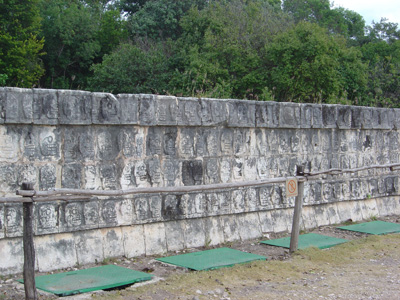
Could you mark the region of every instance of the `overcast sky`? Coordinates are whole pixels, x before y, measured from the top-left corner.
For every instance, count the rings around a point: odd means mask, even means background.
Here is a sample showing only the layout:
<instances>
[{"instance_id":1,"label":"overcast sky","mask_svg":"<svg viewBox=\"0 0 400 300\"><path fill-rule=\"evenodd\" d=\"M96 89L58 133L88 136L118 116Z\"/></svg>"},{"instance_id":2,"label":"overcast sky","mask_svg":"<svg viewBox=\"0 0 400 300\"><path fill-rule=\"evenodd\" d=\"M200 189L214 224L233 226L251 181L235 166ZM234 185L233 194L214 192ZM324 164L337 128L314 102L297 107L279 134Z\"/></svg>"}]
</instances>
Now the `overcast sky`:
<instances>
[{"instance_id":1,"label":"overcast sky","mask_svg":"<svg viewBox=\"0 0 400 300\"><path fill-rule=\"evenodd\" d=\"M382 17L386 17L391 22L398 23L400 28L400 0L330 0L334 3L334 7L341 7L352 10L358 13L363 16L365 21L366 21L366 25L371 25L371 21L379 22Z\"/></svg>"}]
</instances>

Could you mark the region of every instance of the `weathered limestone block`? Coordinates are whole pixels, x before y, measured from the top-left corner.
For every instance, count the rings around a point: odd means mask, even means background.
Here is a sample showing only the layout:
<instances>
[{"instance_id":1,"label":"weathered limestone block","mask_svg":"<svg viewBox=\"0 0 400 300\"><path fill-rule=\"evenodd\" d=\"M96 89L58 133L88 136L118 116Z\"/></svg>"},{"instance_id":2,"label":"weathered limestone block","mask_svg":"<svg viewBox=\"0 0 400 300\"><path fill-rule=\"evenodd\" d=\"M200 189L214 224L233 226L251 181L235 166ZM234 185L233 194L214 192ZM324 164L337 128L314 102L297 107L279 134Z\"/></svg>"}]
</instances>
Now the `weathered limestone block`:
<instances>
[{"instance_id":1,"label":"weathered limestone block","mask_svg":"<svg viewBox=\"0 0 400 300\"><path fill-rule=\"evenodd\" d=\"M218 245L225 242L224 238L223 229L221 225L221 221L219 217L210 217L212 218L207 218L204 220L205 226L205 237L206 245L213 246Z\"/></svg>"},{"instance_id":2,"label":"weathered limestone block","mask_svg":"<svg viewBox=\"0 0 400 300\"><path fill-rule=\"evenodd\" d=\"M89 127L77 127L66 127L64 130L64 145L63 149L64 159L68 164L68 162L87 161L91 161L95 159L95 147L96 143L95 136L93 128Z\"/></svg>"},{"instance_id":3,"label":"weathered limestone block","mask_svg":"<svg viewBox=\"0 0 400 300\"><path fill-rule=\"evenodd\" d=\"M103 236L100 230L91 230L89 231L78 231L74 233L74 236L77 262L79 265L83 265L95 262L101 263L105 259L104 250L102 246L103 242Z\"/></svg>"},{"instance_id":4,"label":"weathered limestone block","mask_svg":"<svg viewBox=\"0 0 400 300\"><path fill-rule=\"evenodd\" d=\"M378 207L376 199L364 199L366 200L360 201L360 206L363 220L368 220L378 216L379 214Z\"/></svg>"},{"instance_id":5,"label":"weathered limestone block","mask_svg":"<svg viewBox=\"0 0 400 300\"><path fill-rule=\"evenodd\" d=\"M167 186L176 186L180 185L181 180L180 178L180 174L181 174L179 162L175 160L171 159L167 159L162 162L162 171L164 179L164 184Z\"/></svg>"},{"instance_id":6,"label":"weathered limestone block","mask_svg":"<svg viewBox=\"0 0 400 300\"><path fill-rule=\"evenodd\" d=\"M209 216L214 216L218 215L229 214L231 211L231 201L230 192L228 191L219 191L217 192L209 192L205 193L206 195L206 215Z\"/></svg>"},{"instance_id":7,"label":"weathered limestone block","mask_svg":"<svg viewBox=\"0 0 400 300\"><path fill-rule=\"evenodd\" d=\"M200 218L199 219L195 219L187 221L186 222L185 230L184 234L185 238L185 248L194 248L204 246L206 242L206 235L205 228L204 219Z\"/></svg>"},{"instance_id":8,"label":"weathered limestone block","mask_svg":"<svg viewBox=\"0 0 400 300\"><path fill-rule=\"evenodd\" d=\"M19 130L16 128L8 127L0 125L0 162L14 163L20 159L21 150L19 146L20 136Z\"/></svg>"},{"instance_id":9,"label":"weathered limestone block","mask_svg":"<svg viewBox=\"0 0 400 300\"><path fill-rule=\"evenodd\" d=\"M139 103L139 97L138 95L126 94L119 94L118 93L117 98L119 102L121 112L120 115L120 123L123 124L138 124L139 120L138 121Z\"/></svg>"},{"instance_id":10,"label":"weathered limestone block","mask_svg":"<svg viewBox=\"0 0 400 300\"><path fill-rule=\"evenodd\" d=\"M22 236L23 230L23 213L22 204L5 204L4 209L4 221L5 227L6 237L15 237Z\"/></svg>"},{"instance_id":11,"label":"weathered limestone block","mask_svg":"<svg viewBox=\"0 0 400 300\"><path fill-rule=\"evenodd\" d=\"M123 241L124 251L124 256L128 258L140 256L145 254L145 241L144 230L143 225L136 225L132 226L126 226L122 227Z\"/></svg>"},{"instance_id":12,"label":"weathered limestone block","mask_svg":"<svg viewBox=\"0 0 400 300\"><path fill-rule=\"evenodd\" d=\"M350 129L352 124L352 111L351 106L338 105L337 108L337 125L339 129Z\"/></svg>"},{"instance_id":13,"label":"weathered limestone block","mask_svg":"<svg viewBox=\"0 0 400 300\"><path fill-rule=\"evenodd\" d=\"M0 239L0 257L5 258L1 260L0 270L0 274L4 275L20 273L23 271L24 257L23 247L23 243L22 239ZM37 263L36 266L37 269Z\"/></svg>"},{"instance_id":14,"label":"weathered limestone block","mask_svg":"<svg viewBox=\"0 0 400 300\"><path fill-rule=\"evenodd\" d=\"M251 130L239 128L234 130L233 143L233 153L237 156L247 156L251 154L252 138Z\"/></svg>"},{"instance_id":15,"label":"weathered limestone block","mask_svg":"<svg viewBox=\"0 0 400 300\"><path fill-rule=\"evenodd\" d=\"M399 130L400 128L400 109L398 108L394 108L393 111L393 129Z\"/></svg>"},{"instance_id":16,"label":"weathered limestone block","mask_svg":"<svg viewBox=\"0 0 400 300\"><path fill-rule=\"evenodd\" d=\"M164 151L163 152L164 155L170 157L176 157L177 155L177 128L170 127L166 127L164 131L163 140Z\"/></svg>"},{"instance_id":17,"label":"weathered limestone block","mask_svg":"<svg viewBox=\"0 0 400 300\"><path fill-rule=\"evenodd\" d=\"M214 158L209 158L211 159L206 159L204 160L205 168L205 178L204 183L207 184L215 184L220 182L219 175L220 171L218 161L218 159Z\"/></svg>"},{"instance_id":18,"label":"weathered limestone block","mask_svg":"<svg viewBox=\"0 0 400 300\"><path fill-rule=\"evenodd\" d=\"M117 227L115 228L107 228L101 229L102 239L103 250L104 256L105 258L114 257L120 257L124 255L123 238L123 236L121 227Z\"/></svg>"},{"instance_id":19,"label":"weathered limestone block","mask_svg":"<svg viewBox=\"0 0 400 300\"><path fill-rule=\"evenodd\" d=\"M58 99L57 90L39 89L33 89L33 124L57 125L59 122L58 117L59 119L58 112L59 111L58 104Z\"/></svg>"},{"instance_id":20,"label":"weathered limestone block","mask_svg":"<svg viewBox=\"0 0 400 300\"><path fill-rule=\"evenodd\" d=\"M60 207L60 232L71 232L84 229L85 227L84 207L84 203L79 201L68 203L62 203Z\"/></svg>"},{"instance_id":21,"label":"weathered limestone block","mask_svg":"<svg viewBox=\"0 0 400 300\"><path fill-rule=\"evenodd\" d=\"M12 88L5 88L6 93L5 110L5 123L8 124L14 123L23 124L29 124L33 122L33 93L32 89Z\"/></svg>"},{"instance_id":22,"label":"weathered limestone block","mask_svg":"<svg viewBox=\"0 0 400 300\"><path fill-rule=\"evenodd\" d=\"M7 95L6 88L2 87L0 87L0 124L4 124L5 120L6 104L6 99Z\"/></svg>"},{"instance_id":23,"label":"weathered limestone block","mask_svg":"<svg viewBox=\"0 0 400 300\"><path fill-rule=\"evenodd\" d=\"M301 114L300 105L296 103L280 103L281 107L280 108L279 127L282 128L299 128L301 123Z\"/></svg>"},{"instance_id":24,"label":"weathered limestone block","mask_svg":"<svg viewBox=\"0 0 400 300\"><path fill-rule=\"evenodd\" d=\"M163 139L164 141L163 135L164 137L164 129L160 127L150 127L148 130L147 134L146 145L146 155L149 156L158 155L162 155L164 152Z\"/></svg>"},{"instance_id":25,"label":"weathered limestone block","mask_svg":"<svg viewBox=\"0 0 400 300\"><path fill-rule=\"evenodd\" d=\"M318 227L318 225L315 216L315 211L314 206L303 206L301 214L300 223L300 228L302 228L304 230Z\"/></svg>"},{"instance_id":26,"label":"weathered limestone block","mask_svg":"<svg viewBox=\"0 0 400 300\"><path fill-rule=\"evenodd\" d=\"M183 184L188 186L197 185L202 185L203 183L203 164L202 160L191 160L189 161L183 161L182 164L182 180Z\"/></svg>"},{"instance_id":27,"label":"weathered limestone block","mask_svg":"<svg viewBox=\"0 0 400 300\"><path fill-rule=\"evenodd\" d=\"M194 128L181 128L179 134L179 156L181 157L190 158L194 157L195 149L195 141L196 129Z\"/></svg>"},{"instance_id":28,"label":"weathered limestone block","mask_svg":"<svg viewBox=\"0 0 400 300\"><path fill-rule=\"evenodd\" d=\"M166 221L172 220L183 219L185 216L184 212L185 210L184 205L184 201L182 201L182 195L180 194L169 194L165 195L166 194L162 195L162 202L161 215L163 220Z\"/></svg>"},{"instance_id":29,"label":"weathered limestone block","mask_svg":"<svg viewBox=\"0 0 400 300\"><path fill-rule=\"evenodd\" d=\"M220 148L221 144L219 140L220 136L219 129L215 128L209 129L199 128L196 132L195 139L195 155L198 157L215 157L220 155Z\"/></svg>"},{"instance_id":30,"label":"weathered limestone block","mask_svg":"<svg viewBox=\"0 0 400 300\"><path fill-rule=\"evenodd\" d=\"M235 132L231 129L226 128L221 130L220 141L221 156L231 156L233 153L234 133Z\"/></svg>"},{"instance_id":31,"label":"weathered limestone block","mask_svg":"<svg viewBox=\"0 0 400 300\"><path fill-rule=\"evenodd\" d=\"M273 224L274 224L272 217L271 211L261 211L259 212L258 213L260 222L260 226L262 233L276 232L274 230Z\"/></svg>"},{"instance_id":32,"label":"weathered limestone block","mask_svg":"<svg viewBox=\"0 0 400 300\"><path fill-rule=\"evenodd\" d=\"M153 95L140 94L139 97L139 124L142 125L155 125L157 124L156 111L156 103L155 96Z\"/></svg>"},{"instance_id":33,"label":"weathered limestone block","mask_svg":"<svg viewBox=\"0 0 400 300\"><path fill-rule=\"evenodd\" d=\"M84 225L85 229L94 229L99 227L99 219L100 221L99 210L100 205L99 202L103 200L93 200L92 198L92 200L88 202L84 202L83 205Z\"/></svg>"},{"instance_id":34,"label":"weathered limestone block","mask_svg":"<svg viewBox=\"0 0 400 300\"><path fill-rule=\"evenodd\" d=\"M15 165L0 165L0 194L1 196L10 195L15 195L15 191L18 187L17 182L18 179L17 168Z\"/></svg>"},{"instance_id":35,"label":"weathered limestone block","mask_svg":"<svg viewBox=\"0 0 400 300\"><path fill-rule=\"evenodd\" d=\"M202 98L200 99L201 109L201 115L202 125L204 126L225 125L228 121L228 106L227 108L228 101L226 100L212 99Z\"/></svg>"},{"instance_id":36,"label":"weathered limestone block","mask_svg":"<svg viewBox=\"0 0 400 300\"><path fill-rule=\"evenodd\" d=\"M120 189L119 178L119 166L113 163L105 163L100 165L99 172L101 183L101 188L105 190L113 190Z\"/></svg>"},{"instance_id":37,"label":"weathered limestone block","mask_svg":"<svg viewBox=\"0 0 400 300\"><path fill-rule=\"evenodd\" d=\"M62 167L62 187L64 188L79 189L82 187L82 173L83 167L81 163L74 163L70 164L67 164Z\"/></svg>"},{"instance_id":38,"label":"weathered limestone block","mask_svg":"<svg viewBox=\"0 0 400 300\"><path fill-rule=\"evenodd\" d=\"M340 206L341 202L336 202L338 203L333 203L325 204L325 208L327 211L328 216L329 218L330 224L340 224L341 222L340 216L339 213L339 204Z\"/></svg>"},{"instance_id":39,"label":"weathered limestone block","mask_svg":"<svg viewBox=\"0 0 400 300\"><path fill-rule=\"evenodd\" d=\"M119 225L118 223L117 206L117 200L109 199L111 200L106 200L100 201L99 210L99 227L113 227Z\"/></svg>"},{"instance_id":40,"label":"weathered limestone block","mask_svg":"<svg viewBox=\"0 0 400 300\"><path fill-rule=\"evenodd\" d=\"M77 257L76 246L74 237L74 233L62 233L64 234L51 235L47 235L39 236L35 238L35 252L37 259L37 267L40 272L45 272L53 270L57 266L56 268L65 268L70 267L74 265L78 262Z\"/></svg>"},{"instance_id":41,"label":"weathered limestone block","mask_svg":"<svg viewBox=\"0 0 400 300\"><path fill-rule=\"evenodd\" d=\"M119 147L118 138L119 131L117 127L112 128L110 127L98 127L95 133L97 137L97 159L102 160L106 160L111 161L115 160L118 155L120 151Z\"/></svg>"},{"instance_id":42,"label":"weathered limestone block","mask_svg":"<svg viewBox=\"0 0 400 300\"><path fill-rule=\"evenodd\" d=\"M5 214L4 204L2 203L0 203L0 239L4 238L5 236L5 227L4 212Z\"/></svg>"},{"instance_id":43,"label":"weathered limestone block","mask_svg":"<svg viewBox=\"0 0 400 300\"><path fill-rule=\"evenodd\" d=\"M244 178L249 181L257 180L257 159L253 157L248 157L250 158L244 158L244 166L243 168Z\"/></svg>"},{"instance_id":44,"label":"weathered limestone block","mask_svg":"<svg viewBox=\"0 0 400 300\"><path fill-rule=\"evenodd\" d=\"M146 255L150 255L159 254L163 253L167 251L166 237L165 228L165 223L153 223L151 224L147 224L143 225L144 227L144 231Z\"/></svg>"},{"instance_id":45,"label":"weathered limestone block","mask_svg":"<svg viewBox=\"0 0 400 300\"><path fill-rule=\"evenodd\" d=\"M324 128L337 128L337 122L336 124L337 118L337 105L323 105L322 108L322 117Z\"/></svg>"},{"instance_id":46,"label":"weathered limestone block","mask_svg":"<svg viewBox=\"0 0 400 300\"><path fill-rule=\"evenodd\" d=\"M294 210L280 209L276 209L272 211L271 210L271 215L273 224L274 232L285 232L290 231L292 225L291 225L293 213L288 213L293 211Z\"/></svg>"},{"instance_id":47,"label":"weathered limestone block","mask_svg":"<svg viewBox=\"0 0 400 300\"><path fill-rule=\"evenodd\" d=\"M92 124L92 95L90 92L70 90L58 90L59 112L59 124L72 124L76 125L81 124Z\"/></svg>"},{"instance_id":48,"label":"weathered limestone block","mask_svg":"<svg viewBox=\"0 0 400 300\"><path fill-rule=\"evenodd\" d=\"M179 107L179 111L178 120L177 122L178 126L200 126L202 121L201 118L201 106L200 101L196 98L178 98Z\"/></svg>"},{"instance_id":49,"label":"weathered limestone block","mask_svg":"<svg viewBox=\"0 0 400 300\"><path fill-rule=\"evenodd\" d=\"M256 102L252 101L229 100L228 105L229 115L228 126L233 127L255 127L255 103Z\"/></svg>"},{"instance_id":50,"label":"weathered limestone block","mask_svg":"<svg viewBox=\"0 0 400 300\"><path fill-rule=\"evenodd\" d=\"M54 189L56 186L57 181L56 166L51 164L48 164L41 167L40 166L39 173L39 189L41 190L45 190Z\"/></svg>"},{"instance_id":51,"label":"weathered limestone block","mask_svg":"<svg viewBox=\"0 0 400 300\"><path fill-rule=\"evenodd\" d=\"M172 221L168 222L165 222L165 227L166 241L167 251L176 251L184 249L185 245L184 231L185 229L185 222L183 221Z\"/></svg>"},{"instance_id":52,"label":"weathered limestone block","mask_svg":"<svg viewBox=\"0 0 400 300\"><path fill-rule=\"evenodd\" d=\"M227 242L237 241L240 240L239 229L239 225L237 219L237 215L226 215L224 216L220 216L221 223L221 227L224 235L224 241Z\"/></svg>"},{"instance_id":53,"label":"weathered limestone block","mask_svg":"<svg viewBox=\"0 0 400 300\"><path fill-rule=\"evenodd\" d=\"M183 194L182 199L184 211L186 218L197 218L202 217L206 215L207 206L207 202L206 197L203 193L192 193L188 194Z\"/></svg>"},{"instance_id":54,"label":"weathered limestone block","mask_svg":"<svg viewBox=\"0 0 400 300\"><path fill-rule=\"evenodd\" d=\"M324 205L313 206L314 210L315 214L314 212L315 219L317 226L325 226L331 224L330 217L330 212L327 208L328 205L326 204L322 204Z\"/></svg>"},{"instance_id":55,"label":"weathered limestone block","mask_svg":"<svg viewBox=\"0 0 400 300\"><path fill-rule=\"evenodd\" d=\"M148 195L135 195L134 202L133 223L136 224L161 221L162 219L162 200L161 195L156 194Z\"/></svg>"},{"instance_id":56,"label":"weathered limestone block","mask_svg":"<svg viewBox=\"0 0 400 300\"><path fill-rule=\"evenodd\" d=\"M159 125L177 125L178 123L178 118L180 110L178 106L178 101L176 97L170 96L161 96L159 95L155 97L156 115L156 124Z\"/></svg>"},{"instance_id":57,"label":"weathered limestone block","mask_svg":"<svg viewBox=\"0 0 400 300\"><path fill-rule=\"evenodd\" d=\"M323 128L322 111L322 105L318 104L302 104L300 105L301 115L301 120L300 127L303 128Z\"/></svg>"},{"instance_id":58,"label":"weathered limestone block","mask_svg":"<svg viewBox=\"0 0 400 300\"><path fill-rule=\"evenodd\" d=\"M60 205L56 202L48 202L46 203L37 203L34 208L35 224L35 234L38 235L58 233L59 231L59 227Z\"/></svg>"},{"instance_id":59,"label":"weathered limestone block","mask_svg":"<svg viewBox=\"0 0 400 300\"><path fill-rule=\"evenodd\" d=\"M256 127L275 128L278 127L279 123L280 107L279 103L274 102L270 101L266 101L262 102L256 102L255 111L256 115L255 116L256 123Z\"/></svg>"}]
</instances>

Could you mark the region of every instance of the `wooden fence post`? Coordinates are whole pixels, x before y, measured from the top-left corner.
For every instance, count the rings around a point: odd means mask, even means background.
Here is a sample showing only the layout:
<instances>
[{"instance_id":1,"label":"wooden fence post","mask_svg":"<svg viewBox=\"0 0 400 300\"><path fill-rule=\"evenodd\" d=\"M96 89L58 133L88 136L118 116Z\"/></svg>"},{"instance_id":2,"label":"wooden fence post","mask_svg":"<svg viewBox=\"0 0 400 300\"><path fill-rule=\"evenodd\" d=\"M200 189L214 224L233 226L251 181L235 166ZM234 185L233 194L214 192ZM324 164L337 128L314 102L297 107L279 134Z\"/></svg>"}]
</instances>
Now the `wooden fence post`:
<instances>
[{"instance_id":1,"label":"wooden fence post","mask_svg":"<svg viewBox=\"0 0 400 300\"><path fill-rule=\"evenodd\" d=\"M38 300L37 293L35 283L35 255L33 235L33 201L30 202L24 202L23 205L23 237L24 259L24 264L23 273L25 293L25 300ZM22 190L34 190L33 183L22 183Z\"/></svg>"},{"instance_id":2,"label":"wooden fence post","mask_svg":"<svg viewBox=\"0 0 400 300\"><path fill-rule=\"evenodd\" d=\"M302 181L298 181L298 195L295 200L295 204L293 220L292 227L290 243L290 253L292 253L297 250L298 246L299 233L300 229L300 224L302 209L303 200L304 192L304 182ZM297 169L296 176L303 176L304 174L304 166L298 165L297 164Z\"/></svg>"}]
</instances>

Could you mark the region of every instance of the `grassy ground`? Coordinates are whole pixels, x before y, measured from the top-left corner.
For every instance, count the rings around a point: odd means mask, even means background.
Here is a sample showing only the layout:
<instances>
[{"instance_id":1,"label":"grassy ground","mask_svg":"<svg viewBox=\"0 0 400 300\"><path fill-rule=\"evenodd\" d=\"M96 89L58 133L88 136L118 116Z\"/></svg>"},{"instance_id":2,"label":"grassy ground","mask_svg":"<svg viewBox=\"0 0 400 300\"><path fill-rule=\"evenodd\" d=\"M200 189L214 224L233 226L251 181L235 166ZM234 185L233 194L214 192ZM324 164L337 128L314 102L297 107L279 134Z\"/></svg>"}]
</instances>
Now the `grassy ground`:
<instances>
[{"instance_id":1,"label":"grassy ground","mask_svg":"<svg viewBox=\"0 0 400 300\"><path fill-rule=\"evenodd\" d=\"M92 299L191 299L247 299L392 299L400 299L400 234L380 236L372 236L355 240L329 249L321 250L313 248L296 252L290 259L282 261L264 261L211 271L193 272L177 275L172 275L166 279L158 282L138 287L134 286L124 290L108 292L102 294L92 295Z\"/></svg>"}]
</instances>

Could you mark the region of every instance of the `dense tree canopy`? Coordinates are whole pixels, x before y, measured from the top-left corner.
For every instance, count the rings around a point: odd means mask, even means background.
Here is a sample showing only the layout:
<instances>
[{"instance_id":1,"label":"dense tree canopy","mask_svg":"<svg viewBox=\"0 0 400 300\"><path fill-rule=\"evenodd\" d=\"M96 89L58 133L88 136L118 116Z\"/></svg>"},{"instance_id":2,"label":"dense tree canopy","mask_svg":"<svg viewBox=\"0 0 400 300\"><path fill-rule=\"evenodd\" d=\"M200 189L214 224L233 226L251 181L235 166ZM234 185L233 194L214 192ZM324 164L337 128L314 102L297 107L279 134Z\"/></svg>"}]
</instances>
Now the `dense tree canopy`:
<instances>
[{"instance_id":1,"label":"dense tree canopy","mask_svg":"<svg viewBox=\"0 0 400 300\"><path fill-rule=\"evenodd\" d=\"M362 16L356 12L341 7L335 8L330 0L186 0L182 1L164 0L0 0L0 85L52 88L84 89L117 93L148 93L265 100L334 103L400 107L400 31L397 24L389 22L385 19L367 26Z\"/></svg>"},{"instance_id":2,"label":"dense tree canopy","mask_svg":"<svg viewBox=\"0 0 400 300\"><path fill-rule=\"evenodd\" d=\"M39 0L28 0L24 1L8 0L0 0L0 84L23 87L32 87L44 73L40 59L41 51L43 47L43 41L37 37L40 30L40 19L38 6Z\"/></svg>"}]
</instances>

